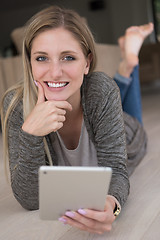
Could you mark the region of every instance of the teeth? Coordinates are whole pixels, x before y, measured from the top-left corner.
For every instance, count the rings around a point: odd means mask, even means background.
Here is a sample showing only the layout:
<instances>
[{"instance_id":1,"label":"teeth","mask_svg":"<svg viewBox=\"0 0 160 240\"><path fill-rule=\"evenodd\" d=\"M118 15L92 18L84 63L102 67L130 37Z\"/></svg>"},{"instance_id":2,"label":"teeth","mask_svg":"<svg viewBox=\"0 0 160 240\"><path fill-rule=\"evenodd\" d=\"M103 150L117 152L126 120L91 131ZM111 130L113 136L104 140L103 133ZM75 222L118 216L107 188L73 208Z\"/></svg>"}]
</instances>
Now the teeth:
<instances>
[{"instance_id":1,"label":"teeth","mask_svg":"<svg viewBox=\"0 0 160 240\"><path fill-rule=\"evenodd\" d=\"M63 87L68 84L66 83L57 83L49 82L46 84L50 87L57 88Z\"/></svg>"}]
</instances>

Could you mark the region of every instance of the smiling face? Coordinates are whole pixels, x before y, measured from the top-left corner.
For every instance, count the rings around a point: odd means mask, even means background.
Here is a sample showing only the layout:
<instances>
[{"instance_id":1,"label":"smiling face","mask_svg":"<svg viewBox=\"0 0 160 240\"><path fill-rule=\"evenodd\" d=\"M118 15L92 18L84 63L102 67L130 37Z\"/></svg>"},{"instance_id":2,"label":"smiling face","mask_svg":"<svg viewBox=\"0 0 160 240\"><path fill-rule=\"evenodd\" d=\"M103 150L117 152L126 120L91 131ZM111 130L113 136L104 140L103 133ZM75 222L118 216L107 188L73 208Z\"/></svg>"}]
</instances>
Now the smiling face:
<instances>
[{"instance_id":1,"label":"smiling face","mask_svg":"<svg viewBox=\"0 0 160 240\"><path fill-rule=\"evenodd\" d=\"M90 61L89 57L85 57L79 43L68 30L66 30L63 28L57 28L55 29L47 30L41 33L34 39L32 43L31 54L31 62L32 72L34 80L40 82L44 89L45 96L47 100L69 100L73 99L77 96L80 96L80 88L83 82L84 74L88 74L90 65Z\"/></svg>"}]
</instances>

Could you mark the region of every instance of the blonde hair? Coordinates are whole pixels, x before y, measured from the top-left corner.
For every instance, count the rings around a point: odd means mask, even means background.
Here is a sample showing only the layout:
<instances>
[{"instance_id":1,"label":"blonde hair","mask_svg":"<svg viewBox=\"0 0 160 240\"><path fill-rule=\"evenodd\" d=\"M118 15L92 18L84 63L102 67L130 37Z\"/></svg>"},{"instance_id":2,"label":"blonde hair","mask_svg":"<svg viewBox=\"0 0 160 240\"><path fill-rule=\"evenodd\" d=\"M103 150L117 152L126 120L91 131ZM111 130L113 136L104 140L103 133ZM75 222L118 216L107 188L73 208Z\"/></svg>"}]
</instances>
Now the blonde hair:
<instances>
[{"instance_id":1,"label":"blonde hair","mask_svg":"<svg viewBox=\"0 0 160 240\"><path fill-rule=\"evenodd\" d=\"M30 59L32 44L33 40L42 32L50 29L62 27L70 32L73 36L79 43L83 52L86 58L90 53L92 57L91 60L89 74L95 69L96 63L95 42L93 36L86 23L75 11L68 9L63 9L57 6L51 6L39 12L30 19L26 25L24 38L23 43L23 48L22 55L23 59L24 77L24 81L6 92L5 96L9 91L15 89L15 94L9 106L5 115L3 114L3 110L1 110L2 129L3 133L4 151L4 157L8 159L8 132L7 134L8 126L8 118L13 109L21 98L23 98L23 115L24 121L36 104L37 98L37 89L34 83L34 80L32 75ZM46 152L51 164L51 158L45 137L44 142ZM3 106L3 100L2 103Z\"/></svg>"}]
</instances>

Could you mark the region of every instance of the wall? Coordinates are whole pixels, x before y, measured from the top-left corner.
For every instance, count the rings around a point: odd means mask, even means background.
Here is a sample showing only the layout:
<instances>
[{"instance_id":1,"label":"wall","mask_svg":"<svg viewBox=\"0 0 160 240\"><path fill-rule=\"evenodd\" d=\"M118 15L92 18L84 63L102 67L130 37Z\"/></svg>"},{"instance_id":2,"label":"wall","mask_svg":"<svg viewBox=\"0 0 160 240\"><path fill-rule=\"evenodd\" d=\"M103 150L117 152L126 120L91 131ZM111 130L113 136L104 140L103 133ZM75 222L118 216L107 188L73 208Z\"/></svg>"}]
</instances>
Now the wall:
<instances>
[{"instance_id":1,"label":"wall","mask_svg":"<svg viewBox=\"0 0 160 240\"><path fill-rule=\"evenodd\" d=\"M116 43L119 36L123 35L125 31L129 26L136 25L140 25L150 22L148 21L153 21L151 14L152 10L151 9L151 5L149 4L150 0L119 0L121 1L116 0L112 0L108 2L109 14L110 12L110 14L108 18L110 29L112 29L112 33L109 39L108 37L104 40L112 43Z\"/></svg>"},{"instance_id":2,"label":"wall","mask_svg":"<svg viewBox=\"0 0 160 240\"><path fill-rule=\"evenodd\" d=\"M117 43L117 38L122 35L127 27L137 24L138 25L148 22L147 0L105 0L105 8L101 10L93 11L89 10L89 2L92 0L82 0L78 1L74 0L50 0L46 1L42 0L37 1L33 0L24 1L12 0L12 5L8 7L6 3L4 7L0 8L0 27L2 31L0 42L0 49L3 49L11 44L10 33L14 28L22 26L33 14L37 12L40 8L48 3L56 4L62 6L75 9L77 11L83 16L86 17L90 27L94 34L97 41L104 43ZM16 2L16 4L13 3Z\"/></svg>"}]
</instances>

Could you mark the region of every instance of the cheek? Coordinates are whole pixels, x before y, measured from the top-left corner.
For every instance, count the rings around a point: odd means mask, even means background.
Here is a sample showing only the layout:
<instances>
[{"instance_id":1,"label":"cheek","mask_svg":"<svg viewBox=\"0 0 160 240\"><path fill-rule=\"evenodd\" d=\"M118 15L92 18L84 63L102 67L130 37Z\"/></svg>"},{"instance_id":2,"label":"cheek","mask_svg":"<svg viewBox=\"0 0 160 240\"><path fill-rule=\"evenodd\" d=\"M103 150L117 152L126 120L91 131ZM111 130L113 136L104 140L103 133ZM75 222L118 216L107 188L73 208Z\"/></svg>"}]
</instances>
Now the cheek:
<instances>
[{"instance_id":1,"label":"cheek","mask_svg":"<svg viewBox=\"0 0 160 240\"><path fill-rule=\"evenodd\" d=\"M37 69L35 65L35 63L34 65L31 61L31 66L33 78L36 79L37 75Z\"/></svg>"},{"instance_id":2,"label":"cheek","mask_svg":"<svg viewBox=\"0 0 160 240\"><path fill-rule=\"evenodd\" d=\"M82 64L78 64L72 67L73 68L68 69L68 72L73 79L80 79L78 80L83 79L86 69L84 65Z\"/></svg>"},{"instance_id":3,"label":"cheek","mask_svg":"<svg viewBox=\"0 0 160 240\"><path fill-rule=\"evenodd\" d=\"M74 70L70 71L70 77L73 81L74 84L78 84L79 86L79 83L83 81L84 75L83 71L81 70L83 69L72 69Z\"/></svg>"},{"instance_id":4,"label":"cheek","mask_svg":"<svg viewBox=\"0 0 160 240\"><path fill-rule=\"evenodd\" d=\"M46 69L44 69L44 67L37 66L33 64L32 67L32 72L34 79L38 79L37 80L44 76L45 72L46 74Z\"/></svg>"}]
</instances>

